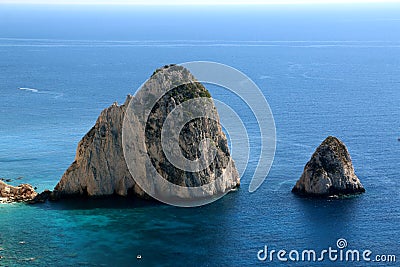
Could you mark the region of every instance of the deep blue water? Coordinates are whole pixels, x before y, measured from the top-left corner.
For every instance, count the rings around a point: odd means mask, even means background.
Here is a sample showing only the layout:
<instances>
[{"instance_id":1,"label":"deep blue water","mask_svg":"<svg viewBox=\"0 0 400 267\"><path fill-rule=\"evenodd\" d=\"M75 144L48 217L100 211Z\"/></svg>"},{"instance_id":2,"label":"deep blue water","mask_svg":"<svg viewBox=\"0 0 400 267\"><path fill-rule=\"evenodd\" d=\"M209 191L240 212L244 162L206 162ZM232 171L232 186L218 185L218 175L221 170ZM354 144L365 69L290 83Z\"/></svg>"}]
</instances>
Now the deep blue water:
<instances>
[{"instance_id":1,"label":"deep blue water","mask_svg":"<svg viewBox=\"0 0 400 267\"><path fill-rule=\"evenodd\" d=\"M397 185L399 177L400 123L400 27L399 6L294 7L244 8L175 8L21 7L0 5L0 176L35 185L40 189L53 188L74 158L77 143L94 123L101 110L117 101L122 103L128 93L132 93L159 67L166 64L200 60L216 61L238 68L258 84L271 106L277 129L277 152L271 171L262 186L254 193L247 192L250 175L242 177L242 188L212 204L197 208L179 208L151 203L119 200L112 206L106 201L69 202L29 206L20 204L0 205L0 262L0 266L248 266L292 266L293 263L259 262L256 253L266 245L273 249L323 249L336 246L337 238L346 238L351 249L372 250L374 254L394 254L400 257L400 190ZM360 197L342 200L312 200L295 197L290 191L316 147L329 135L334 135L346 142L357 173L368 192ZM256 150L258 132L250 112L226 92L210 88L214 97L232 103L248 124L251 145ZM344 266L343 262L303 263L295 266ZM394 263L371 263L372 266L398 266ZM250 158L249 170L254 169L256 160ZM38 91L19 90L19 88L30 88ZM367 266L362 262L350 266ZM140 253L142 260L135 259Z\"/></svg>"}]
</instances>

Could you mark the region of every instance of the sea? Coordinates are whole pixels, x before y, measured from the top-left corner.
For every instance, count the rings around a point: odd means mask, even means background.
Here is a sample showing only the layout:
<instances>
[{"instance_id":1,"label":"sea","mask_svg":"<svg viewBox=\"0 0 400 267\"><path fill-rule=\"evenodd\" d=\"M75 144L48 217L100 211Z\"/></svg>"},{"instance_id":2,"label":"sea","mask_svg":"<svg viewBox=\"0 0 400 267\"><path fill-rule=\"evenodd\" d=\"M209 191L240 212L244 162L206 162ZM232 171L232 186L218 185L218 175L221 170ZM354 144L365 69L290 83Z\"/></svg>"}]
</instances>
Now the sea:
<instances>
[{"instance_id":1,"label":"sea","mask_svg":"<svg viewBox=\"0 0 400 267\"><path fill-rule=\"evenodd\" d=\"M182 208L145 201L121 199L50 202L40 205L0 204L0 266L400 266L400 160L400 4L286 5L256 6L206 6L10 5L0 4L0 177L12 179L11 184L29 183L41 190L53 189L66 169L73 162L78 142L93 125L101 111L116 101L122 104L128 94L134 94L156 69L167 64L194 61L212 61L232 66L247 75L262 91L272 111L276 127L276 153L271 169L262 185L253 193L248 190L256 166L260 132L250 108L229 92L210 87L213 97L230 104L246 123L252 152L239 189L210 204L194 208ZM346 144L351 155L356 173L366 189L366 194L346 199L316 199L302 198L292 194L291 190L317 146L329 135L336 136ZM317 254L330 248L337 251L360 250L360 261L346 261L343 256L331 261L326 254L322 261L300 260L303 250L315 250ZM299 261L289 259L289 251L300 251ZM284 250L287 261L277 259L278 250ZM266 248L276 254L262 261ZM365 260L361 257L365 251L372 251Z\"/></svg>"}]
</instances>

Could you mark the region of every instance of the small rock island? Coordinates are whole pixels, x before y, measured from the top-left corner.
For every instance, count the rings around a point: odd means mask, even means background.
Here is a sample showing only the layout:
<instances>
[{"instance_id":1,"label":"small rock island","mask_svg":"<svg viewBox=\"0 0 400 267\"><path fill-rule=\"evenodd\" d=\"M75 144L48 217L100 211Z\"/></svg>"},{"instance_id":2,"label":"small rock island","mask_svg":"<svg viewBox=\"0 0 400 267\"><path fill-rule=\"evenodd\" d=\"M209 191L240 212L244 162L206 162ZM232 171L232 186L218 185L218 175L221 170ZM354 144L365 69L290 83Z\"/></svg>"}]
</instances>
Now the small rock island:
<instances>
[{"instance_id":1,"label":"small rock island","mask_svg":"<svg viewBox=\"0 0 400 267\"><path fill-rule=\"evenodd\" d=\"M331 197L357 194L364 193L365 190L358 177L356 176L350 155L344 143L337 138L329 135L316 150L305 167L302 175L292 190L292 192L303 196L326 197Z\"/></svg>"},{"instance_id":2,"label":"small rock island","mask_svg":"<svg viewBox=\"0 0 400 267\"><path fill-rule=\"evenodd\" d=\"M36 198L38 194L37 194L32 186L28 184L22 184L18 186L15 186L9 185L2 181L0 181L0 203L22 202L27 202L32 201Z\"/></svg>"}]
</instances>

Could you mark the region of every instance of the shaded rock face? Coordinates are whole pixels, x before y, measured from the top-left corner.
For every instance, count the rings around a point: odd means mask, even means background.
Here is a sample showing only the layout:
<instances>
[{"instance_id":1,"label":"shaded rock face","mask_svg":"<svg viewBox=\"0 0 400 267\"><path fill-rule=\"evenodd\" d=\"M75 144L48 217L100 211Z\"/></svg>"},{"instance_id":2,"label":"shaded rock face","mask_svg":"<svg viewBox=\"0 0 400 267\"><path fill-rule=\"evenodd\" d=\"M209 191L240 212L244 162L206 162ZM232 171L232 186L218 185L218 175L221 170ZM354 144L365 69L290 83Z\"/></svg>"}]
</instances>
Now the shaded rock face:
<instances>
[{"instance_id":1,"label":"shaded rock face","mask_svg":"<svg viewBox=\"0 0 400 267\"><path fill-rule=\"evenodd\" d=\"M41 193L36 195L32 200L27 203L31 204L44 203L48 200L57 200L54 195L52 191L48 190L46 190L42 192Z\"/></svg>"},{"instance_id":2,"label":"shaded rock face","mask_svg":"<svg viewBox=\"0 0 400 267\"><path fill-rule=\"evenodd\" d=\"M227 165L230 158L230 154L226 137L219 122L205 118L196 118L185 125L179 135L179 145L182 154L191 161L199 157L199 143L205 138L211 139L216 147L216 155L209 167L197 172L192 172L179 169L169 162L164 153L161 142L161 128L169 113L177 106L188 100L200 97L211 98L206 88L193 77L189 71L182 67L170 65L153 72L152 79L145 83L143 89L138 92L135 97L129 95L124 104L120 106L116 104L102 111L95 125L84 137L79 143L75 160L65 173L55 188L54 193L60 198L72 196L106 196L115 194L121 196L134 195L143 198L149 198L147 194L137 185L128 168L124 156L122 136L124 117L128 107L145 106L155 93L171 87L177 80L186 82L174 88L163 95L152 108L147 120L139 114L134 116L130 114L129 119L134 127L139 127L139 121L146 121L144 135L135 135L135 139L129 144L130 154L141 153L134 142L144 142L152 165L162 177L172 183L183 186L194 187L206 184L214 180L219 174L224 173L224 185L217 190L227 191L239 185L240 181L239 174L234 166L226 173ZM148 173L146 163L137 162L134 168L145 177ZM152 183L151 176L147 182ZM215 106L213 112L217 113Z\"/></svg>"},{"instance_id":3,"label":"shaded rock face","mask_svg":"<svg viewBox=\"0 0 400 267\"><path fill-rule=\"evenodd\" d=\"M292 192L304 195L317 196L326 196L345 195L363 193L365 190L355 173L350 156L346 147L340 140L335 137L330 136L324 140L320 146L318 147L305 167L302 175L292 190Z\"/></svg>"},{"instance_id":4,"label":"shaded rock face","mask_svg":"<svg viewBox=\"0 0 400 267\"><path fill-rule=\"evenodd\" d=\"M0 203L22 202L28 202L33 200L37 195L37 194L32 186L28 184L22 184L18 186L12 186L7 184L2 181L0 181Z\"/></svg>"}]
</instances>

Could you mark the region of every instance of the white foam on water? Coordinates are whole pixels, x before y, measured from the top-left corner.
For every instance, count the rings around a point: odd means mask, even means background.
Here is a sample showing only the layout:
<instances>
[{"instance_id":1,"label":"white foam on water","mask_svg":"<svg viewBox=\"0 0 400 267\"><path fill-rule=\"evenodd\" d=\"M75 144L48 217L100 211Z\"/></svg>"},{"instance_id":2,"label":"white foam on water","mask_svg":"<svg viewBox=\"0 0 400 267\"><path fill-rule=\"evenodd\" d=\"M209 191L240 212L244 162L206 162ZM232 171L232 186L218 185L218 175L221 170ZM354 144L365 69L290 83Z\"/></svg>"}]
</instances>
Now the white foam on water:
<instances>
[{"instance_id":1,"label":"white foam on water","mask_svg":"<svg viewBox=\"0 0 400 267\"><path fill-rule=\"evenodd\" d=\"M30 88L21 87L21 88L18 89L20 90L29 91L34 93L38 93L40 91L38 89Z\"/></svg>"},{"instance_id":2,"label":"white foam on water","mask_svg":"<svg viewBox=\"0 0 400 267\"><path fill-rule=\"evenodd\" d=\"M34 93L42 94L51 95L56 99L57 99L63 96L65 94L56 92L48 91L43 91L33 88L21 87L17 89L21 90L26 91Z\"/></svg>"},{"instance_id":3,"label":"white foam on water","mask_svg":"<svg viewBox=\"0 0 400 267\"><path fill-rule=\"evenodd\" d=\"M261 75L259 79L263 80L266 79L273 79L273 77L271 76L266 75L262 75L262 77Z\"/></svg>"},{"instance_id":4,"label":"white foam on water","mask_svg":"<svg viewBox=\"0 0 400 267\"><path fill-rule=\"evenodd\" d=\"M2 41L6 43L0 43L0 47L200 47L281 47L304 48L321 48L338 47L361 48L400 48L400 41L373 40L361 41L351 40L347 41L331 40L230 40L232 41L216 40L124 40L70 40L66 39L62 40L54 39L30 39L8 38L0 38L0 42Z\"/></svg>"},{"instance_id":5,"label":"white foam on water","mask_svg":"<svg viewBox=\"0 0 400 267\"><path fill-rule=\"evenodd\" d=\"M344 81L344 79L336 78L321 77L313 76L309 75L309 72L306 72L301 75L301 76L306 79L316 80L320 80L335 81Z\"/></svg>"}]
</instances>

